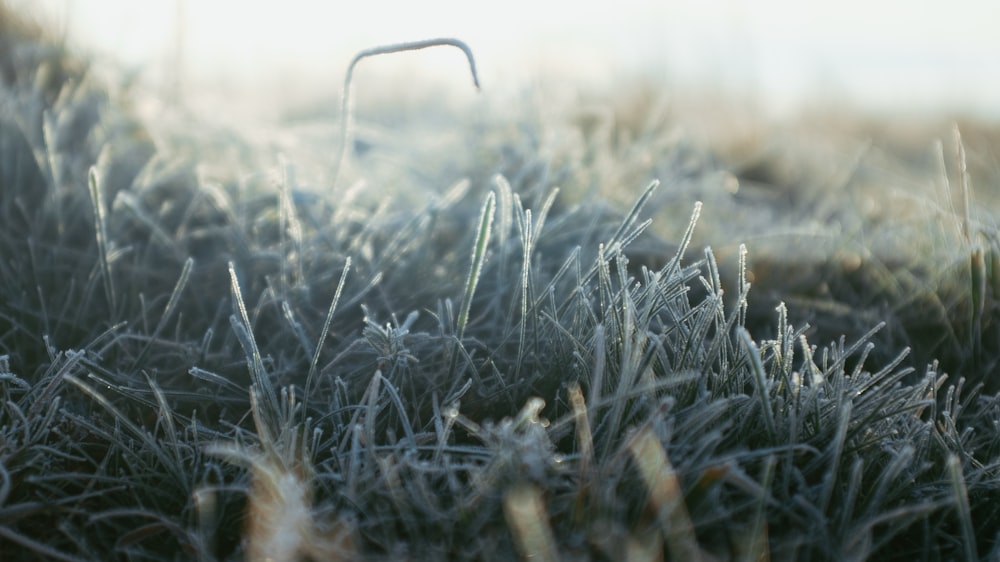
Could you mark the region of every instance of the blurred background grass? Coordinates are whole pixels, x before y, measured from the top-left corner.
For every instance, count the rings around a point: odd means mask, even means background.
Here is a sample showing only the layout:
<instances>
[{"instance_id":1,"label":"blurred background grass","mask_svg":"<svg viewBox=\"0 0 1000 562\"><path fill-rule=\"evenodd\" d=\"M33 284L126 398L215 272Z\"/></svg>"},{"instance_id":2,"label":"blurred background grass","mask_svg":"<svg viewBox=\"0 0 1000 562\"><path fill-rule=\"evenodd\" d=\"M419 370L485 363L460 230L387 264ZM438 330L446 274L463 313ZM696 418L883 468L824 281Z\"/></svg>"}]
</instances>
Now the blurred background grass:
<instances>
[{"instance_id":1,"label":"blurred background grass","mask_svg":"<svg viewBox=\"0 0 1000 562\"><path fill-rule=\"evenodd\" d=\"M651 177L673 178L653 202L659 236L676 236L696 200L707 204L693 249L711 245L731 276L739 243L748 243L756 294L750 315L765 325L779 302L788 302L793 322L812 324L821 344L889 320L880 338L887 361L901 346L917 344L916 364L941 358L953 369L972 376L968 319L969 253L975 246L996 247L1000 167L1000 75L987 71L1000 51L1000 38L989 27L1000 15L996 3L968 0L943 6L933 2L823 2L802 6L786 1L653 2L632 0L603 7L514 1L487 8L440 0L420 3L377 2L325 8L313 2L249 2L164 0L137 5L111 0L51 1L12 6L38 16L68 43L95 58L94 72L107 72L130 85L131 100L161 143L174 139L173 152L198 154L204 173L232 173L236 162L250 169L281 154L292 155L305 191L329 185L339 140L341 78L352 53L372 45L439 35L461 36L476 52L484 90L470 88L460 52L443 49L366 61L355 76L355 125L346 178L357 183L354 193L376 205L395 184L390 205L401 211L434 197L460 176L485 184L497 171L538 192L559 185L561 204L597 199L625 208ZM962 133L973 193L972 240L963 236L957 126Z\"/></svg>"},{"instance_id":2,"label":"blurred background grass","mask_svg":"<svg viewBox=\"0 0 1000 562\"><path fill-rule=\"evenodd\" d=\"M233 158L253 166L292 154L306 189L328 185L338 144L340 81L352 53L376 44L441 35L462 37L476 52L484 91L471 89L459 52L443 49L366 61L355 77L356 114L349 179L366 181L361 194L378 202L390 184L405 183L407 189L392 196L399 209L427 199L463 175L485 181L498 171L544 188L559 184L566 204L598 196L624 208L652 177L674 178L658 195L656 225L664 237L675 235L696 199L707 206L694 248L712 244L723 263L734 263L737 244L748 242L762 317L780 300L789 301L795 320L828 326L831 338L852 327L911 310L914 294L940 301L945 277L959 277L971 244L995 244L1000 127L1000 75L987 71L1000 53L1000 38L990 27L1000 16L996 3L968 0L944 6L934 2L821 2L803 6L781 0L758 2L625 1L602 7L514 1L487 8L440 0L411 4L385 1L327 8L313 2L254 2L162 0L137 5L113 0L12 2L14 10L34 14L75 49L93 56L92 72L107 72L130 85L131 101L160 140L186 138L174 151L217 155L201 159L203 169L232 170ZM955 123L963 133L974 204L971 220L984 237L969 241L962 236ZM966 315L945 301L916 306L917 315ZM191 131L191 117L203 125Z\"/></svg>"}]
</instances>

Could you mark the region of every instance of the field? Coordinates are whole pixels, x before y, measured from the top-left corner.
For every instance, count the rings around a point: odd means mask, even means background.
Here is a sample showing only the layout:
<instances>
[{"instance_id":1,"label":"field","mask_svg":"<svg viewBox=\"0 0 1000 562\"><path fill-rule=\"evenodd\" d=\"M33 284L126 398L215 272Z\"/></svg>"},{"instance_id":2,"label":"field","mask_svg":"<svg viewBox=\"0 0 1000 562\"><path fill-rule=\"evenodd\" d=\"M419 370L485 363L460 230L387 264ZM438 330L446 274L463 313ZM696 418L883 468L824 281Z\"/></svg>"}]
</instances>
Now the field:
<instances>
[{"instance_id":1,"label":"field","mask_svg":"<svg viewBox=\"0 0 1000 562\"><path fill-rule=\"evenodd\" d=\"M398 98L358 86L348 111L302 107L267 128L216 122L125 83L109 83L44 32L0 6L0 552L2 560L971 560L1000 558L1000 229L1000 127L980 121L863 116L821 106L782 122L768 122L729 100L668 95L661 85L639 79L572 96L541 90L452 108L433 96Z\"/></svg>"}]
</instances>

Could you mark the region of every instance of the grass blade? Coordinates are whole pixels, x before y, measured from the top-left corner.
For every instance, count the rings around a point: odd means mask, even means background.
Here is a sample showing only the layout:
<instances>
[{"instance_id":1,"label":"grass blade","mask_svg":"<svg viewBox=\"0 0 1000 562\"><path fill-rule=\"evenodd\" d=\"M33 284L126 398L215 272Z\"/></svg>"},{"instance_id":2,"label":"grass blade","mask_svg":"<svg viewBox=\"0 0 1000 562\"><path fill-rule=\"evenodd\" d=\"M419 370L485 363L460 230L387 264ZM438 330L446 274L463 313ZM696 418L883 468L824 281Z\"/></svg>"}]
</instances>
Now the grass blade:
<instances>
[{"instance_id":1,"label":"grass blade","mask_svg":"<svg viewBox=\"0 0 1000 562\"><path fill-rule=\"evenodd\" d=\"M623 247L627 244L622 243L629 231L638 219L640 213L660 183L659 180L653 180L647 187L631 209L615 233L611 238L606 245L613 254L616 243Z\"/></svg>"},{"instance_id":2,"label":"grass blade","mask_svg":"<svg viewBox=\"0 0 1000 562\"><path fill-rule=\"evenodd\" d=\"M98 247L101 270L107 301L112 314L117 308L116 303L116 296L109 258L109 246L107 230L107 218L102 196L100 183L97 176L96 168L92 166L89 172L88 179L90 198L94 214L96 237Z\"/></svg>"},{"instance_id":3,"label":"grass blade","mask_svg":"<svg viewBox=\"0 0 1000 562\"><path fill-rule=\"evenodd\" d=\"M180 275L174 287L170 297L162 315L156 327L144 346L132 363L131 370L136 370L142 363L153 344L159 337L166 325L168 321L176 310L180 299L181 294L187 285L194 263L193 258L188 257L184 264Z\"/></svg>"},{"instance_id":4,"label":"grass blade","mask_svg":"<svg viewBox=\"0 0 1000 562\"><path fill-rule=\"evenodd\" d=\"M521 280L521 299L519 340L517 365L515 371L515 380L520 377L521 361L526 355L525 350L528 324L530 318L528 312L528 303L531 298L530 289L531 256L533 243L532 218L531 210L527 209L520 215L521 221L523 249Z\"/></svg>"},{"instance_id":5,"label":"grass blade","mask_svg":"<svg viewBox=\"0 0 1000 562\"><path fill-rule=\"evenodd\" d=\"M768 541L767 510L767 504L775 471L776 459L770 455L765 462L761 480L762 494L754 510L753 520L749 530L748 550L746 560L752 560L758 562L769 562L771 559Z\"/></svg>"},{"instance_id":6,"label":"grass blade","mask_svg":"<svg viewBox=\"0 0 1000 562\"><path fill-rule=\"evenodd\" d=\"M629 441L628 448L634 458L649 497L649 503L658 515L662 527L662 531L671 559L693 561L702 560L702 554L695 535L694 526L686 507L680 481L660 441L648 425Z\"/></svg>"},{"instance_id":7,"label":"grass blade","mask_svg":"<svg viewBox=\"0 0 1000 562\"><path fill-rule=\"evenodd\" d=\"M963 559L968 560L978 560L976 541L967 488L958 456L949 454L946 465L961 529L961 536L963 548Z\"/></svg>"},{"instance_id":8,"label":"grass blade","mask_svg":"<svg viewBox=\"0 0 1000 562\"><path fill-rule=\"evenodd\" d=\"M601 398L604 393L604 386L605 366L607 354L605 341L604 326L601 324L596 324L594 331L594 362L593 373L590 383L590 389L588 402L591 409L588 413L592 420L597 412L593 409L600 403Z\"/></svg>"},{"instance_id":9,"label":"grass blade","mask_svg":"<svg viewBox=\"0 0 1000 562\"><path fill-rule=\"evenodd\" d=\"M969 177L966 153L959 128L955 124L953 133L957 147L957 160L962 203L960 219L962 236L969 250L969 259L971 308L969 332L973 351L973 361L978 362L982 357L982 345L983 319L986 297L986 284L987 278L983 245L978 240L972 224L971 209L971 182Z\"/></svg>"},{"instance_id":10,"label":"grass blade","mask_svg":"<svg viewBox=\"0 0 1000 562\"><path fill-rule=\"evenodd\" d=\"M494 218L494 213L496 202L496 196L494 192L490 192L482 208L480 216L476 240L472 254L472 262L466 284L457 325L457 340L462 341L468 320L473 297L485 261L486 251Z\"/></svg>"},{"instance_id":11,"label":"grass blade","mask_svg":"<svg viewBox=\"0 0 1000 562\"><path fill-rule=\"evenodd\" d=\"M535 485L523 484L511 489L504 498L504 513L512 534L525 560L536 560L544 562L558 562L559 558L553 533L548 518L541 491Z\"/></svg>"},{"instance_id":12,"label":"grass blade","mask_svg":"<svg viewBox=\"0 0 1000 562\"><path fill-rule=\"evenodd\" d=\"M280 411L276 395L264 367L261 355L252 331L251 325L236 273L234 264L230 261L228 266L231 283L231 291L234 302L239 313L239 319L235 315L230 317L230 322L245 353L248 366L254 385L263 396L267 410L264 414L269 422L277 421L271 418ZM268 428L272 431L277 427L272 425Z\"/></svg>"},{"instance_id":13,"label":"grass blade","mask_svg":"<svg viewBox=\"0 0 1000 562\"><path fill-rule=\"evenodd\" d=\"M760 400L765 422L770 438L773 440L777 438L777 433L773 415L769 390L767 380L767 375L762 363L759 350L749 333L745 328L741 327L737 329L737 334L747 351L750 360L752 373L758 388L758 396Z\"/></svg>"},{"instance_id":14,"label":"grass blade","mask_svg":"<svg viewBox=\"0 0 1000 562\"><path fill-rule=\"evenodd\" d=\"M580 483L574 508L574 520L578 525L583 522L586 512L586 501L592 481L592 472L591 467L594 461L594 448L592 431L586 403L580 386L575 383L569 388L569 396L573 414L576 431L577 449L580 457L579 464L579 475Z\"/></svg>"},{"instance_id":15,"label":"grass blade","mask_svg":"<svg viewBox=\"0 0 1000 562\"><path fill-rule=\"evenodd\" d=\"M308 410L308 401L311 394L312 384L316 371L323 346L328 335L330 326L344 287L347 275L351 266L351 258L347 257L335 294L332 300L310 363L310 368L307 375L304 391L303 402L303 412L304 416Z\"/></svg>"},{"instance_id":16,"label":"grass blade","mask_svg":"<svg viewBox=\"0 0 1000 562\"><path fill-rule=\"evenodd\" d=\"M128 416L112 404L110 400L85 382L70 374L63 375L64 380L74 385L108 412L115 420L116 425L120 424L132 433L144 446L147 451L151 451L164 469L168 470L178 483L188 481L184 473L184 467L176 463L175 459L171 459L151 434L139 426Z\"/></svg>"},{"instance_id":17,"label":"grass blade","mask_svg":"<svg viewBox=\"0 0 1000 562\"><path fill-rule=\"evenodd\" d=\"M33 539L6 526L0 525L0 537L7 539L9 542L18 544L33 552L37 555L43 556L47 559L69 562L79 562L85 560L84 558L79 558L51 547L44 543Z\"/></svg>"},{"instance_id":18,"label":"grass blade","mask_svg":"<svg viewBox=\"0 0 1000 562\"><path fill-rule=\"evenodd\" d=\"M693 236L694 230L700 217L702 206L702 201L697 201L693 209L691 217L682 238L675 255L663 270L680 272L680 265Z\"/></svg>"}]
</instances>

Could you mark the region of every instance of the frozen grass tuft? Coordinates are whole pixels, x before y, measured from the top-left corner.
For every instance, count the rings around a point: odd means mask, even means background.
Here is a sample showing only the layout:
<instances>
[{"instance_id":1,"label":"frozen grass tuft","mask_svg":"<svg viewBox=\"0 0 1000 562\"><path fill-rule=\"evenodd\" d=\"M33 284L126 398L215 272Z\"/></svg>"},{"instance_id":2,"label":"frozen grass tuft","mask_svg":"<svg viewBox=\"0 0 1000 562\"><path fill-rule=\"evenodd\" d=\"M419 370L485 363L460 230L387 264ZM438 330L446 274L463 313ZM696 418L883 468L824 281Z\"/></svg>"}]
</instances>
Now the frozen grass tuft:
<instances>
[{"instance_id":1,"label":"frozen grass tuft","mask_svg":"<svg viewBox=\"0 0 1000 562\"><path fill-rule=\"evenodd\" d=\"M352 199L361 184L329 194L301 191L290 159L269 171L238 170L215 178L162 138L156 145L122 102L86 77L82 64L0 10L0 256L0 548L5 560L181 559L543 560L942 560L996 557L999 520L1000 399L995 394L998 240L987 208L964 203L954 237L920 242L960 256L923 269L892 268L869 256L854 270L822 269L831 292L857 282L885 299L886 318L871 318L865 301L798 300L761 311L757 303L790 286L765 276L765 265L796 273L802 264L757 258L753 242L717 252L703 243L702 230L729 219L735 201L707 191L705 204L676 199L678 190L691 189L693 149L636 117L589 123L588 133L562 152L540 146L551 122L524 126L532 140L505 133L454 157L469 175L379 185L388 193L427 190L422 207ZM841 336L795 321L796 302L817 316L839 305ZM662 182L619 182L655 152ZM972 197L965 148L956 154L963 198ZM942 352L942 362L923 361L926 348ZM223 149L202 139L205 158ZM609 202L628 193L632 206Z\"/></svg>"}]
</instances>

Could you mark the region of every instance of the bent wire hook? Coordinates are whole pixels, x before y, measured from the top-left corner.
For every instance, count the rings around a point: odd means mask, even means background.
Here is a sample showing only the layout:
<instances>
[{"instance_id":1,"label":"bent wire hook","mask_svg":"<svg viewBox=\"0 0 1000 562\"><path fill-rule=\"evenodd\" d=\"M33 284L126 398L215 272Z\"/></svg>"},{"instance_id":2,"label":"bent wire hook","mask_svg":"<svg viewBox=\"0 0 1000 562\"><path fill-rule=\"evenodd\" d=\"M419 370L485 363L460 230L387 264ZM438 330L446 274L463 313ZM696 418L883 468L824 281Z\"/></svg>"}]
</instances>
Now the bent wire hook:
<instances>
[{"instance_id":1,"label":"bent wire hook","mask_svg":"<svg viewBox=\"0 0 1000 562\"><path fill-rule=\"evenodd\" d=\"M473 53L467 44L460 40L452 38L437 38L431 39L378 46L360 51L353 58L346 72L342 95L341 114L341 146L336 165L332 188L336 188L347 151L351 112L350 101L351 86L355 67L363 59L375 56L413 50L418 50L438 46L450 46L455 47L463 51L467 58L475 87L479 91L480 85Z\"/></svg>"}]
</instances>

